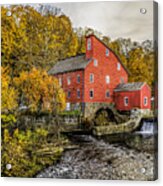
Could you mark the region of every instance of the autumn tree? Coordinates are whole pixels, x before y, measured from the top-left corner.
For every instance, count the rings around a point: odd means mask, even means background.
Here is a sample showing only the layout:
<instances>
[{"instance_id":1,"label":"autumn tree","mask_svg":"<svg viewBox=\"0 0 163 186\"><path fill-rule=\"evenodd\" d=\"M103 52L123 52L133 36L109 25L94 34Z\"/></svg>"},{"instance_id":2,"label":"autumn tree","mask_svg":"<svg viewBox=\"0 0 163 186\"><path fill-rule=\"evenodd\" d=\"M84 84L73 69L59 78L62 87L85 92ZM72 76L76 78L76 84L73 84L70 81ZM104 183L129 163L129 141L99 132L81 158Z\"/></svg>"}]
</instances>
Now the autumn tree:
<instances>
[{"instance_id":1,"label":"autumn tree","mask_svg":"<svg viewBox=\"0 0 163 186\"><path fill-rule=\"evenodd\" d=\"M11 86L11 79L7 73L7 69L3 68L1 68L1 81L2 79L1 98L2 102L1 105L1 109L2 113L6 113L11 112L17 108L17 92L13 86Z\"/></svg>"},{"instance_id":2,"label":"autumn tree","mask_svg":"<svg viewBox=\"0 0 163 186\"><path fill-rule=\"evenodd\" d=\"M112 41L108 43L108 45L115 53L123 63L127 68L128 63L127 62L127 58L121 51L122 48L121 47L120 43L116 40L114 41Z\"/></svg>"},{"instance_id":3,"label":"autumn tree","mask_svg":"<svg viewBox=\"0 0 163 186\"><path fill-rule=\"evenodd\" d=\"M78 51L79 43L77 35L74 33L73 33L71 37L71 39L69 45L68 52L67 53L67 57L76 56Z\"/></svg>"},{"instance_id":4,"label":"autumn tree","mask_svg":"<svg viewBox=\"0 0 163 186\"><path fill-rule=\"evenodd\" d=\"M129 63L128 67L131 73L131 77L130 75L129 79L131 82L136 81L144 82L145 80L148 84L148 85L152 86L154 82L154 53L146 53L142 50L144 49L140 47L130 51L129 54L129 58L128 65Z\"/></svg>"},{"instance_id":5,"label":"autumn tree","mask_svg":"<svg viewBox=\"0 0 163 186\"><path fill-rule=\"evenodd\" d=\"M78 39L76 35L73 31L70 19L64 15L57 16L49 13L44 15L39 12L30 6L24 6L18 5L16 6L2 7L1 15L2 19L2 65L9 67L11 77L19 76L22 71L30 70L33 66L34 67L47 70L56 63L55 62L61 59L68 57L73 56L77 54L78 46Z\"/></svg>"},{"instance_id":6,"label":"autumn tree","mask_svg":"<svg viewBox=\"0 0 163 186\"><path fill-rule=\"evenodd\" d=\"M86 40L85 35L81 35L83 36L78 36L78 54L82 54L86 52Z\"/></svg>"},{"instance_id":7,"label":"autumn tree","mask_svg":"<svg viewBox=\"0 0 163 186\"><path fill-rule=\"evenodd\" d=\"M1 78L2 82L1 93L1 114L2 128L5 128L12 125L16 122L16 119L15 112L18 106L17 102L18 96L17 92L14 87L13 87L11 83L11 79L10 77L7 73L7 69L5 68L1 68Z\"/></svg>"},{"instance_id":8,"label":"autumn tree","mask_svg":"<svg viewBox=\"0 0 163 186\"><path fill-rule=\"evenodd\" d=\"M101 33L91 28L79 28L74 31L72 27L71 20L67 16L62 14L60 15L54 14L53 11L47 11L47 13L42 13L31 6L24 6L19 5L15 6L2 7L1 13L2 21L2 67L8 67L11 79L14 77L18 77L21 72L25 71L29 71L34 67L41 69L48 70L58 61L65 58L85 53L85 36L93 33L98 36L102 37L103 42L111 48L116 54L123 63L131 72L130 81L142 81L145 77L144 81L147 81L149 85L152 85L153 77L154 55L152 51L148 51L143 48L141 50L138 48L141 48L139 43L131 41L131 39L122 39L122 38L111 41L111 39L107 36L102 36L101 34ZM143 57L138 60L140 52ZM41 7L41 11L42 9L45 7Z\"/></svg>"},{"instance_id":9,"label":"autumn tree","mask_svg":"<svg viewBox=\"0 0 163 186\"><path fill-rule=\"evenodd\" d=\"M2 47L1 51L2 61L2 66L4 67L8 67L10 77L13 78L21 68L22 71L24 69L22 68L25 65L21 63L25 62L25 57L24 57L27 52L26 50L26 46L28 41L28 39L26 35L26 27L25 20L22 15L24 14L23 11L23 7L19 6L14 6L11 8L6 8L2 7L1 9L1 13L2 21L1 19L2 38L1 43Z\"/></svg>"},{"instance_id":10,"label":"autumn tree","mask_svg":"<svg viewBox=\"0 0 163 186\"><path fill-rule=\"evenodd\" d=\"M35 69L37 68L32 68L30 72L22 72L19 77L14 79L15 86L17 87L19 91L20 101L21 104L28 106L29 110L33 112L39 112L43 111L54 112L63 110L65 107L65 95L63 91L60 87L57 79L47 74L46 71L40 70Z\"/></svg>"},{"instance_id":11,"label":"autumn tree","mask_svg":"<svg viewBox=\"0 0 163 186\"><path fill-rule=\"evenodd\" d=\"M110 38L106 36L103 36L102 41L108 46L109 46L110 40Z\"/></svg>"},{"instance_id":12,"label":"autumn tree","mask_svg":"<svg viewBox=\"0 0 163 186\"><path fill-rule=\"evenodd\" d=\"M150 50L147 50L137 42L133 42L129 39L118 39L120 40L115 40L109 43L109 47L116 53L119 58L127 68L129 71L130 72L129 79L130 82L147 82L149 86L153 87L154 82L154 78L155 60L155 52Z\"/></svg>"}]
</instances>

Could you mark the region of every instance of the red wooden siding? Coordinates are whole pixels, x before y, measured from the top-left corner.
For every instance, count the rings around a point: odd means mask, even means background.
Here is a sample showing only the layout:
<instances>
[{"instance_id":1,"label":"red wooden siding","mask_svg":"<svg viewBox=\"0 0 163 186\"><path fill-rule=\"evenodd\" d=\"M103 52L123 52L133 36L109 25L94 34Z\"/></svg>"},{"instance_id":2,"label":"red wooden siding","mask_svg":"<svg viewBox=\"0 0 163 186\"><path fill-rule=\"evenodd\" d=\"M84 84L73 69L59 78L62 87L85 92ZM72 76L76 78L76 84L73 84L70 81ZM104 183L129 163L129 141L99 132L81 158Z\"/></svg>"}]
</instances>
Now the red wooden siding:
<instances>
[{"instance_id":1,"label":"red wooden siding","mask_svg":"<svg viewBox=\"0 0 163 186\"><path fill-rule=\"evenodd\" d=\"M83 71L81 70L77 70L79 71L69 72L66 73L55 75L55 77L59 78L57 79L61 78L62 80L62 87L66 94L66 98L67 102L75 103L82 102L83 98L83 85L84 81L83 83L84 78L83 75ZM71 80L71 82L68 86L67 80L68 76ZM80 98L77 97L77 90L81 91L80 92ZM80 77L80 83L77 82L77 78L78 74ZM70 98L68 98L68 91L72 92L71 93Z\"/></svg>"},{"instance_id":2,"label":"red wooden siding","mask_svg":"<svg viewBox=\"0 0 163 186\"><path fill-rule=\"evenodd\" d=\"M140 90L132 91L128 91L114 92L114 90L120 83L128 83L128 73L124 67L119 60L115 53L111 50L96 37L92 35L86 38L86 53L85 55L86 59L90 59L90 61L87 65L83 70L78 70L70 72L61 73L55 76L62 79L62 86L66 94L67 102L74 103L85 102L90 102L115 103L117 110L131 110L132 108L151 109L151 102L150 104L151 97L151 91L147 84L143 85ZM124 97L128 97L128 101L129 101L127 106L124 105ZM148 104L144 106L144 97L147 97ZM93 82L90 82L90 74L93 74L94 80ZM109 76L110 81L108 85L106 82L106 76ZM71 80L71 82L68 86L67 80L68 76ZM77 82L77 78L78 74L80 77L80 82ZM79 98L76 91L80 91L80 96ZM106 50L109 50L109 55L106 55ZM92 91L93 97L90 97L90 91ZM107 91L109 96L105 96ZM68 97L68 92L70 92L70 97ZM88 47L88 42L90 42L89 45L89 50ZM116 68L120 66L120 69ZM123 78L123 82L122 81Z\"/></svg>"},{"instance_id":3,"label":"red wooden siding","mask_svg":"<svg viewBox=\"0 0 163 186\"><path fill-rule=\"evenodd\" d=\"M124 111L128 111L132 109L132 108L149 109L151 108L151 96L150 89L146 83L141 89L142 90L130 91L125 91L119 92L115 92L115 97L114 97L116 108L117 110ZM124 98L127 97L128 97L129 103L128 101L128 106L125 106L124 102ZM144 98L146 97L148 101L147 100L147 105L144 105Z\"/></svg>"},{"instance_id":4,"label":"red wooden siding","mask_svg":"<svg viewBox=\"0 0 163 186\"><path fill-rule=\"evenodd\" d=\"M85 94L85 98L84 101L87 102L109 102L109 103L113 102L113 91L116 86L120 83L121 78L123 78L125 84L128 80L128 75L122 65L120 70L117 70L117 63L119 63L119 61L112 51L109 51L109 56L106 56L106 49L107 49L96 37L92 36L91 35L92 49L92 54L91 52L87 50L86 53L87 58L88 56L92 55L93 60L88 65L85 70L84 83L85 88L84 90ZM91 73L94 74L94 83L90 83L89 81L89 77ZM90 90L94 90L94 97L92 100L89 95ZM110 83L106 85L106 81L105 78L108 74L110 78ZM110 98L106 98L105 94L108 89L110 92ZM98 61L98 67L94 66L94 59Z\"/></svg>"},{"instance_id":5,"label":"red wooden siding","mask_svg":"<svg viewBox=\"0 0 163 186\"><path fill-rule=\"evenodd\" d=\"M142 88L140 92L141 92L141 109L151 109L151 89L150 88L146 83ZM144 104L144 98L147 97L147 105Z\"/></svg>"}]
</instances>

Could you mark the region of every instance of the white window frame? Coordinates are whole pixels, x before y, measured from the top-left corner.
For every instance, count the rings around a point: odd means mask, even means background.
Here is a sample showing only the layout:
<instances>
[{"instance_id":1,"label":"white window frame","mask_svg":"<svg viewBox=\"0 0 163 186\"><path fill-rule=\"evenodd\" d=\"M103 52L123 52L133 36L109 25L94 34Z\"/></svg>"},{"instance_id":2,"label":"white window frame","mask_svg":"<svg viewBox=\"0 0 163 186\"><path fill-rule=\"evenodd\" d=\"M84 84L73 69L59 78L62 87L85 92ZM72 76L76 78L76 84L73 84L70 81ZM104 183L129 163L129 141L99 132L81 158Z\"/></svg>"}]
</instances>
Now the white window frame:
<instances>
[{"instance_id":1,"label":"white window frame","mask_svg":"<svg viewBox=\"0 0 163 186\"><path fill-rule=\"evenodd\" d=\"M120 71L121 69L121 65L118 61L117 66L117 70Z\"/></svg>"},{"instance_id":2,"label":"white window frame","mask_svg":"<svg viewBox=\"0 0 163 186\"><path fill-rule=\"evenodd\" d=\"M77 83L80 83L80 75L78 73L77 78Z\"/></svg>"},{"instance_id":3,"label":"white window frame","mask_svg":"<svg viewBox=\"0 0 163 186\"><path fill-rule=\"evenodd\" d=\"M62 86L62 78L60 76L58 80L59 81L59 85Z\"/></svg>"},{"instance_id":4,"label":"white window frame","mask_svg":"<svg viewBox=\"0 0 163 186\"><path fill-rule=\"evenodd\" d=\"M78 110L80 105L81 104L77 103L74 105L74 110Z\"/></svg>"},{"instance_id":5,"label":"white window frame","mask_svg":"<svg viewBox=\"0 0 163 186\"><path fill-rule=\"evenodd\" d=\"M94 83L94 75L95 74L91 73L89 78L90 82L90 83Z\"/></svg>"},{"instance_id":6,"label":"white window frame","mask_svg":"<svg viewBox=\"0 0 163 186\"><path fill-rule=\"evenodd\" d=\"M66 110L69 111L71 110L71 105L68 101L66 104Z\"/></svg>"},{"instance_id":7,"label":"white window frame","mask_svg":"<svg viewBox=\"0 0 163 186\"><path fill-rule=\"evenodd\" d=\"M67 78L67 84L70 85L71 83L71 77L69 75Z\"/></svg>"},{"instance_id":8,"label":"white window frame","mask_svg":"<svg viewBox=\"0 0 163 186\"><path fill-rule=\"evenodd\" d=\"M89 95L90 99L93 99L94 97L94 90L92 89L89 91ZM92 91L93 95L92 98L90 95Z\"/></svg>"},{"instance_id":9,"label":"white window frame","mask_svg":"<svg viewBox=\"0 0 163 186\"><path fill-rule=\"evenodd\" d=\"M106 74L105 79L106 84L110 84L110 77L111 76L107 75Z\"/></svg>"},{"instance_id":10,"label":"white window frame","mask_svg":"<svg viewBox=\"0 0 163 186\"><path fill-rule=\"evenodd\" d=\"M148 97L145 96L144 99L144 106L147 106L148 104ZM146 104L145 102L146 99Z\"/></svg>"},{"instance_id":11,"label":"white window frame","mask_svg":"<svg viewBox=\"0 0 163 186\"><path fill-rule=\"evenodd\" d=\"M126 95L126 97L124 97L124 106L128 106L129 104L129 99ZM128 103L125 101L128 100Z\"/></svg>"},{"instance_id":12,"label":"white window frame","mask_svg":"<svg viewBox=\"0 0 163 186\"><path fill-rule=\"evenodd\" d=\"M105 53L105 54L108 58L110 52L108 48L106 48Z\"/></svg>"},{"instance_id":13,"label":"white window frame","mask_svg":"<svg viewBox=\"0 0 163 186\"><path fill-rule=\"evenodd\" d=\"M77 97L79 100L80 96L80 89L77 89ZM79 94L78 95L78 93L79 93Z\"/></svg>"},{"instance_id":14,"label":"white window frame","mask_svg":"<svg viewBox=\"0 0 163 186\"><path fill-rule=\"evenodd\" d=\"M110 98L110 91L108 90L106 90L105 95L106 98ZM107 96L107 93L109 93L109 96Z\"/></svg>"},{"instance_id":15,"label":"white window frame","mask_svg":"<svg viewBox=\"0 0 163 186\"><path fill-rule=\"evenodd\" d=\"M97 67L98 65L98 60L96 59L94 59L94 66Z\"/></svg>"},{"instance_id":16,"label":"white window frame","mask_svg":"<svg viewBox=\"0 0 163 186\"><path fill-rule=\"evenodd\" d=\"M88 38L87 41L87 50L89 50L90 52L91 48L91 38Z\"/></svg>"}]
</instances>

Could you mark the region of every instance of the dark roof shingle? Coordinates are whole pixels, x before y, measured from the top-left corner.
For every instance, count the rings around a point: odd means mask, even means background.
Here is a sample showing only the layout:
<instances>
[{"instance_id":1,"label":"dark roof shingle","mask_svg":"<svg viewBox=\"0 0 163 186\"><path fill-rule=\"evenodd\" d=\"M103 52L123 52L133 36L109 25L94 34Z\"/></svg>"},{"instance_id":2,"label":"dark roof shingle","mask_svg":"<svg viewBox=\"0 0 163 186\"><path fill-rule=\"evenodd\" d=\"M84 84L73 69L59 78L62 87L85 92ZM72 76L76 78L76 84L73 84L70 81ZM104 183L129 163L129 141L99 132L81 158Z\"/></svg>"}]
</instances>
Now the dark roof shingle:
<instances>
[{"instance_id":1,"label":"dark roof shingle","mask_svg":"<svg viewBox=\"0 0 163 186\"><path fill-rule=\"evenodd\" d=\"M48 74L51 75L59 74L60 73L69 72L77 70L85 69L85 68L89 63L92 60L90 59L85 59L85 54L78 56L69 58L64 60L59 61L55 64L53 68L49 70ZM131 74L121 61L114 51L109 48L106 44L97 37L94 34L93 36L107 48L112 51L115 56L116 56L118 60L121 64L125 70L128 74Z\"/></svg>"},{"instance_id":2,"label":"dark roof shingle","mask_svg":"<svg viewBox=\"0 0 163 186\"><path fill-rule=\"evenodd\" d=\"M49 75L53 75L55 74L69 72L82 69L86 69L85 68L90 61L90 59L88 60L89 59L85 59L85 55L81 55L79 56L73 57L63 60L57 62L52 69L50 69L48 73Z\"/></svg>"},{"instance_id":3,"label":"dark roof shingle","mask_svg":"<svg viewBox=\"0 0 163 186\"><path fill-rule=\"evenodd\" d=\"M143 85L144 85L144 82L133 82L133 83L119 84L114 90L115 92L124 91L129 91L140 90Z\"/></svg>"}]
</instances>

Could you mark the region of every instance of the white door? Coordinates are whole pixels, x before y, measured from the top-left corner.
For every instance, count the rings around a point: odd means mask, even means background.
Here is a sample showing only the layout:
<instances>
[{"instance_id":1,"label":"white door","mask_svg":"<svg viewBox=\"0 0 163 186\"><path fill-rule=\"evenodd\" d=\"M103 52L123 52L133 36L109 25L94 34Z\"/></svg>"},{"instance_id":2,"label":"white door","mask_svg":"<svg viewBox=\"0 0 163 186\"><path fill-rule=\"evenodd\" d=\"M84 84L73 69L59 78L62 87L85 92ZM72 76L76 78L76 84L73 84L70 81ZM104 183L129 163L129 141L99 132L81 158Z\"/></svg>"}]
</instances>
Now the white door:
<instances>
[{"instance_id":1,"label":"white door","mask_svg":"<svg viewBox=\"0 0 163 186\"><path fill-rule=\"evenodd\" d=\"M70 111L70 103L68 101L66 104L66 110L69 111Z\"/></svg>"}]
</instances>

